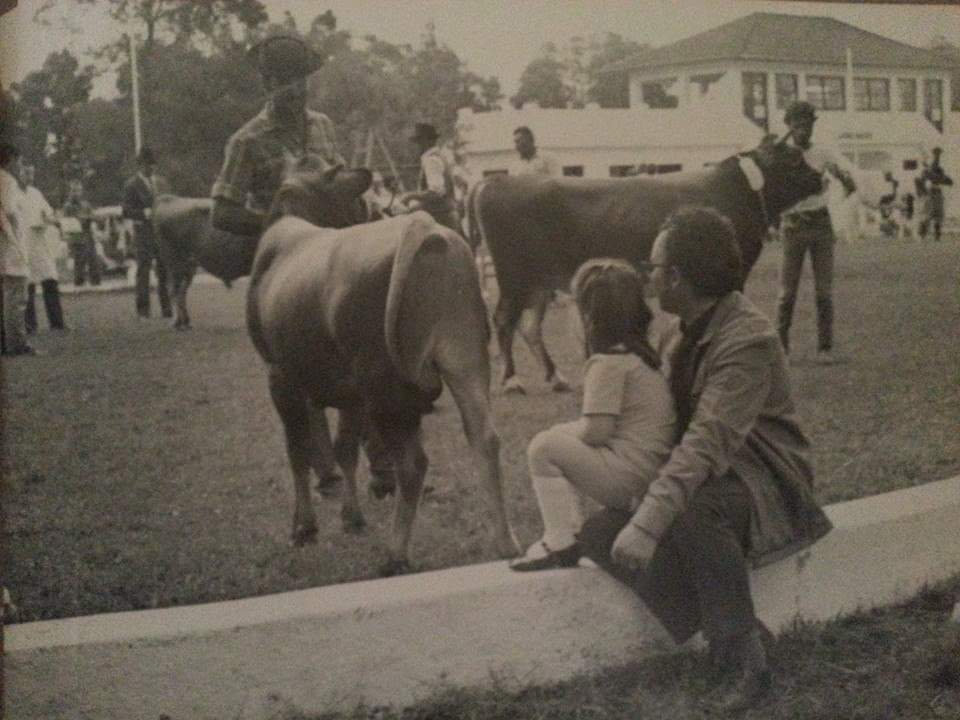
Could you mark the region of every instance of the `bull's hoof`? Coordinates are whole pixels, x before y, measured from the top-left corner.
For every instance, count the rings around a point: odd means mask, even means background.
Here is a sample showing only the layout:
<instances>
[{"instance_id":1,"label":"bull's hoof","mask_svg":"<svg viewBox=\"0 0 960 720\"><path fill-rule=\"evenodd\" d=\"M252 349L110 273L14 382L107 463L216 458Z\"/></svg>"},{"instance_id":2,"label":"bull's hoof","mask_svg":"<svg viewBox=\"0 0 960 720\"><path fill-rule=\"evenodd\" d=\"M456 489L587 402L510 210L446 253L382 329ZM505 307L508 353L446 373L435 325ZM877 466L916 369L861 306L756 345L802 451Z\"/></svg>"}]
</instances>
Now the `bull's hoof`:
<instances>
[{"instance_id":1,"label":"bull's hoof","mask_svg":"<svg viewBox=\"0 0 960 720\"><path fill-rule=\"evenodd\" d=\"M339 493L340 487L344 480L343 476L338 473L330 473L319 478L316 488L322 497L336 497Z\"/></svg>"},{"instance_id":2,"label":"bull's hoof","mask_svg":"<svg viewBox=\"0 0 960 720\"><path fill-rule=\"evenodd\" d=\"M291 538L292 545L295 547L302 547L309 544L317 544L318 530L316 526L310 527L299 527L294 529Z\"/></svg>"},{"instance_id":3,"label":"bull's hoof","mask_svg":"<svg viewBox=\"0 0 960 720\"><path fill-rule=\"evenodd\" d=\"M521 382L516 376L512 376L503 383L503 391L505 395L518 394L526 395L526 391Z\"/></svg>"},{"instance_id":4,"label":"bull's hoof","mask_svg":"<svg viewBox=\"0 0 960 720\"><path fill-rule=\"evenodd\" d=\"M572 389L570 382L562 375L557 371L550 382L552 390L557 393L568 392Z\"/></svg>"},{"instance_id":5,"label":"bull's hoof","mask_svg":"<svg viewBox=\"0 0 960 720\"><path fill-rule=\"evenodd\" d=\"M359 534L363 533L367 525L363 514L357 509L351 509L344 506L341 510L341 516L343 531L347 534Z\"/></svg>"},{"instance_id":6,"label":"bull's hoof","mask_svg":"<svg viewBox=\"0 0 960 720\"><path fill-rule=\"evenodd\" d=\"M380 577L391 577L409 573L413 570L407 559L390 559L380 567L379 571Z\"/></svg>"},{"instance_id":7,"label":"bull's hoof","mask_svg":"<svg viewBox=\"0 0 960 720\"><path fill-rule=\"evenodd\" d=\"M389 475L385 474L381 475L377 474L374 475L369 485L369 491L377 500L381 500L388 495L393 495L396 490L396 478L391 472Z\"/></svg>"}]
</instances>

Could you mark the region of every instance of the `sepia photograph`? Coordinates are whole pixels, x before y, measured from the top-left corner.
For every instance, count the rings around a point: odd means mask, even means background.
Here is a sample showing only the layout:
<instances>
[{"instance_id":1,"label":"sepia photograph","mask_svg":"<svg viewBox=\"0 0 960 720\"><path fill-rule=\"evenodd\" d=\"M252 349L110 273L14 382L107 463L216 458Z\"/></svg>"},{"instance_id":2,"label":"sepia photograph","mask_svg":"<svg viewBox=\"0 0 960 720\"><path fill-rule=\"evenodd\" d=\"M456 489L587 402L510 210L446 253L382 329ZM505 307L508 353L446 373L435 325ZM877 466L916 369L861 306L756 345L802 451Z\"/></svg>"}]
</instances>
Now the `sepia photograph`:
<instances>
[{"instance_id":1,"label":"sepia photograph","mask_svg":"<svg viewBox=\"0 0 960 720\"><path fill-rule=\"evenodd\" d=\"M698 0L0 0L0 720L709 720L928 720L960 718L960 184L960 3Z\"/></svg>"}]
</instances>

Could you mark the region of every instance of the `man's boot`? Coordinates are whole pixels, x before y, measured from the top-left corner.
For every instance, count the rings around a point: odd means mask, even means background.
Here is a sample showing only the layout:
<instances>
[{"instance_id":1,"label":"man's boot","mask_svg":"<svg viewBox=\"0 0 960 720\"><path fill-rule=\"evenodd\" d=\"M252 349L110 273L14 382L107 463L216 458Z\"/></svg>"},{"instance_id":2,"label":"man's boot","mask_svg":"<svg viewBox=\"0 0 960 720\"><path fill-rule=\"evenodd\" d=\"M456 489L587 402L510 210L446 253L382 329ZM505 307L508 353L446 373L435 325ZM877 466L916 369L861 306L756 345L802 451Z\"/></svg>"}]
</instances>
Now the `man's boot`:
<instances>
[{"instance_id":1,"label":"man's boot","mask_svg":"<svg viewBox=\"0 0 960 720\"><path fill-rule=\"evenodd\" d=\"M716 705L718 709L727 713L739 713L751 708L770 692L772 685L772 675L769 668L761 630L758 626L745 635L732 638L728 641L725 650L732 663L737 667L737 674L733 686Z\"/></svg>"}]
</instances>

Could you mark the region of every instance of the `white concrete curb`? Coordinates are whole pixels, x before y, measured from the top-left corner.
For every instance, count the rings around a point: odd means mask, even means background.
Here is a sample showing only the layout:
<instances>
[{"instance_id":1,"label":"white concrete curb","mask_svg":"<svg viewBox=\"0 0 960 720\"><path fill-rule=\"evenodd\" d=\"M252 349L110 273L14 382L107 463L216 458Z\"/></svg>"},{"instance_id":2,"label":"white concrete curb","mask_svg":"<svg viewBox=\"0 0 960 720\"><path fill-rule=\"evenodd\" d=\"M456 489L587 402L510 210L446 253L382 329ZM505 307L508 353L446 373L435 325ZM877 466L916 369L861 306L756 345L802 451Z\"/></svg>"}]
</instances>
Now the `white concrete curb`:
<instances>
[{"instance_id":1,"label":"white concrete curb","mask_svg":"<svg viewBox=\"0 0 960 720\"><path fill-rule=\"evenodd\" d=\"M91 718L196 720L278 718L293 710L309 713L351 708L357 703L403 705L448 686L488 684L499 677L513 684L556 680L672 647L664 632L631 592L595 568L524 574L511 573L503 562L206 605L123 613L15 625L6 629L6 697L8 718ZM808 551L756 572L752 579L759 616L773 628L781 628L797 617L822 621L841 613L890 603L960 571L960 479L956 478L828 507L835 530Z\"/></svg>"}]
</instances>

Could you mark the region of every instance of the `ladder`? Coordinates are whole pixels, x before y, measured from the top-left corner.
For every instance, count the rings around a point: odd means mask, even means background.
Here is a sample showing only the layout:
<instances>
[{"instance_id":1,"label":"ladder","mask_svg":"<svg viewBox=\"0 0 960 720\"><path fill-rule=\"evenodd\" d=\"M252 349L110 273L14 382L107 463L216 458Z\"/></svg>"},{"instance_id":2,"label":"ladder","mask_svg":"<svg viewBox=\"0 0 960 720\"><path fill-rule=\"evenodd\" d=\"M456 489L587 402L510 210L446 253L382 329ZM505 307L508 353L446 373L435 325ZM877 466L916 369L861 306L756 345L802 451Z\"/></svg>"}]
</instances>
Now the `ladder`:
<instances>
[{"instance_id":1,"label":"ladder","mask_svg":"<svg viewBox=\"0 0 960 720\"><path fill-rule=\"evenodd\" d=\"M365 142L362 148L359 146L355 148L351 165L355 167L361 166L373 170L373 158L375 150L379 148L397 184L398 191L402 193L406 191L403 179L386 144L378 131L372 127L368 129Z\"/></svg>"}]
</instances>

